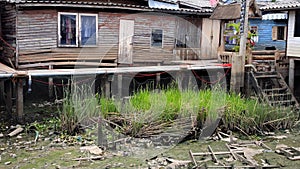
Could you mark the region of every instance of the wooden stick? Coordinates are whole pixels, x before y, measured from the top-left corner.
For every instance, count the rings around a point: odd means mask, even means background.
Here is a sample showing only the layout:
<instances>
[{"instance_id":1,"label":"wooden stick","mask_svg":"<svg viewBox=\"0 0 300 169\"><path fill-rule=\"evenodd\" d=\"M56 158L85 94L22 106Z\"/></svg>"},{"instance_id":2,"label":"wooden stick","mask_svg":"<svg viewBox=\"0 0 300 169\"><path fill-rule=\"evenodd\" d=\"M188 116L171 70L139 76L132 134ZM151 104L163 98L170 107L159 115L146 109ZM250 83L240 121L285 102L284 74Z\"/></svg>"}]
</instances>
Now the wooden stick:
<instances>
[{"instance_id":1,"label":"wooden stick","mask_svg":"<svg viewBox=\"0 0 300 169\"><path fill-rule=\"evenodd\" d=\"M235 160L239 159L236 157L236 155L232 150L227 143L225 144L227 148L230 152L234 159Z\"/></svg>"},{"instance_id":2,"label":"wooden stick","mask_svg":"<svg viewBox=\"0 0 300 169\"><path fill-rule=\"evenodd\" d=\"M12 137L13 136L17 135L23 131L24 129L20 127L18 128L17 128L13 131L8 134L8 136Z\"/></svg>"},{"instance_id":3,"label":"wooden stick","mask_svg":"<svg viewBox=\"0 0 300 169\"><path fill-rule=\"evenodd\" d=\"M73 161L82 161L95 160L100 160L105 158L102 156L94 156L92 157L86 157L73 159Z\"/></svg>"},{"instance_id":4,"label":"wooden stick","mask_svg":"<svg viewBox=\"0 0 300 169\"><path fill-rule=\"evenodd\" d=\"M208 148L211 153L213 161L216 163L220 163L219 162L214 153L211 147L210 146L209 144L208 147Z\"/></svg>"},{"instance_id":5,"label":"wooden stick","mask_svg":"<svg viewBox=\"0 0 300 169\"><path fill-rule=\"evenodd\" d=\"M213 154L210 152L202 152L200 153L193 153L193 156L205 156ZM228 151L224 151L220 152L214 152L215 155L219 155L232 154ZM240 154L245 152L242 151L237 151L234 153L239 153Z\"/></svg>"},{"instance_id":6,"label":"wooden stick","mask_svg":"<svg viewBox=\"0 0 300 169\"><path fill-rule=\"evenodd\" d=\"M189 150L189 154L191 158L193 163L195 164L195 168L196 167L198 166L196 161L191 150Z\"/></svg>"}]
</instances>

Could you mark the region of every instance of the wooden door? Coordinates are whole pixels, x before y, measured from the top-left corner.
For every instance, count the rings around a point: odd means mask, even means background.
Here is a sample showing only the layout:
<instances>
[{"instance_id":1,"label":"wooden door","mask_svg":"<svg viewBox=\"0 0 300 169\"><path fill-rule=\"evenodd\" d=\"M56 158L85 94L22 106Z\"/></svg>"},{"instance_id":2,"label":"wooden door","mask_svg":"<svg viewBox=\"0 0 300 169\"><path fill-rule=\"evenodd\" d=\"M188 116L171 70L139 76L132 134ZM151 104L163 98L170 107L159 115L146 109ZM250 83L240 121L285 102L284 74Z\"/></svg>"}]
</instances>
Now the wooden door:
<instances>
[{"instance_id":1,"label":"wooden door","mask_svg":"<svg viewBox=\"0 0 300 169\"><path fill-rule=\"evenodd\" d=\"M120 20L119 35L119 46L118 59L118 63L131 64L132 64L133 46L134 27L134 21L132 20Z\"/></svg>"},{"instance_id":2,"label":"wooden door","mask_svg":"<svg viewBox=\"0 0 300 169\"><path fill-rule=\"evenodd\" d=\"M217 52L219 44L220 30L220 20L210 20L212 19L203 18L201 42L201 59L216 59L217 57Z\"/></svg>"}]
</instances>

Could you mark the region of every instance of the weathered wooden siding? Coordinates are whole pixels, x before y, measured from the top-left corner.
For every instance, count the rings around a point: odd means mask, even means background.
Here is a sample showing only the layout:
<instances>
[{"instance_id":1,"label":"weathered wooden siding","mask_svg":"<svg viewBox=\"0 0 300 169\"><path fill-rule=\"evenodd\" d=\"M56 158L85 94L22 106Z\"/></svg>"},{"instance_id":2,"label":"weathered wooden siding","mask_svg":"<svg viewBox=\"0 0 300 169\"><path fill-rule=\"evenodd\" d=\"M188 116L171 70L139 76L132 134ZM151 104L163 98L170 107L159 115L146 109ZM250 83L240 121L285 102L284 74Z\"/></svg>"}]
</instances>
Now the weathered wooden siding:
<instances>
[{"instance_id":1,"label":"weathered wooden siding","mask_svg":"<svg viewBox=\"0 0 300 169\"><path fill-rule=\"evenodd\" d=\"M135 20L135 31L133 49L133 62L156 62L163 61L167 63L174 60L173 53L174 43L175 39L174 35L175 33L175 25L176 17L172 16L160 14L139 14L134 16ZM152 29L159 29L163 30L163 34L162 47L151 47L151 37Z\"/></svg>"},{"instance_id":2,"label":"weathered wooden siding","mask_svg":"<svg viewBox=\"0 0 300 169\"><path fill-rule=\"evenodd\" d=\"M187 48L200 48L200 40L204 33L201 32L202 18L180 18L177 16L158 13L142 13L134 14L111 12L83 10L78 11L74 9L69 10L65 9L61 11L57 9L44 9L34 10L24 8L18 11L17 24L17 36L19 51L19 68L26 68L42 66L47 66L51 64L59 66L76 64L77 63L92 66L117 66L119 39L119 28L121 19L134 20L133 53L133 64L140 65L140 63L149 64L165 63L166 64L170 63L176 59L174 52L176 38L180 38L187 37ZM98 47L77 48L57 47L58 35L57 29L58 27L58 12L89 13L98 13ZM151 47L151 37L152 29L159 29L163 30L163 43L162 47ZM214 47L215 36L210 44L209 49L210 52ZM205 45L202 51L208 51Z\"/></svg>"},{"instance_id":3,"label":"weathered wooden siding","mask_svg":"<svg viewBox=\"0 0 300 169\"><path fill-rule=\"evenodd\" d=\"M285 20L269 20L253 19L249 19L250 26L257 26L258 28L258 42L255 43L254 50L265 50L266 46L267 47L275 46L277 50L285 50L286 46L286 41L284 40L272 40L272 27L275 26L287 26L287 22L286 24Z\"/></svg>"},{"instance_id":4,"label":"weathered wooden siding","mask_svg":"<svg viewBox=\"0 0 300 169\"><path fill-rule=\"evenodd\" d=\"M190 18L186 17L180 18L182 17L177 17L176 20L175 36L176 40L182 42L180 43L186 44L186 47L189 48L198 48L200 47L200 43L201 31L202 18Z\"/></svg>"},{"instance_id":5,"label":"weathered wooden siding","mask_svg":"<svg viewBox=\"0 0 300 169\"><path fill-rule=\"evenodd\" d=\"M57 11L55 10L47 10L43 9L45 10L32 10L18 11L17 24L17 30L18 30L17 34L18 46L20 51L27 50L47 49L51 48L55 48L57 45Z\"/></svg>"},{"instance_id":6,"label":"weathered wooden siding","mask_svg":"<svg viewBox=\"0 0 300 169\"><path fill-rule=\"evenodd\" d=\"M288 30L287 47L287 56L298 57L300 57L300 50L299 46L300 42L300 37L294 37L295 18L295 11L290 11L289 13Z\"/></svg>"},{"instance_id":7,"label":"weathered wooden siding","mask_svg":"<svg viewBox=\"0 0 300 169\"><path fill-rule=\"evenodd\" d=\"M16 40L15 42L16 36L16 26L15 28L16 22L16 9L14 5L8 4L1 4L2 12L1 16L2 34L3 39L9 44L11 44L11 46L5 45L3 47L3 60L6 62L13 62L15 58L15 51L12 49L16 47Z\"/></svg>"},{"instance_id":8,"label":"weathered wooden siding","mask_svg":"<svg viewBox=\"0 0 300 169\"><path fill-rule=\"evenodd\" d=\"M204 20L203 18L201 37L201 59L216 59L218 56L217 51L218 51L220 32L220 27L221 21L219 20L213 20L205 18Z\"/></svg>"}]
</instances>

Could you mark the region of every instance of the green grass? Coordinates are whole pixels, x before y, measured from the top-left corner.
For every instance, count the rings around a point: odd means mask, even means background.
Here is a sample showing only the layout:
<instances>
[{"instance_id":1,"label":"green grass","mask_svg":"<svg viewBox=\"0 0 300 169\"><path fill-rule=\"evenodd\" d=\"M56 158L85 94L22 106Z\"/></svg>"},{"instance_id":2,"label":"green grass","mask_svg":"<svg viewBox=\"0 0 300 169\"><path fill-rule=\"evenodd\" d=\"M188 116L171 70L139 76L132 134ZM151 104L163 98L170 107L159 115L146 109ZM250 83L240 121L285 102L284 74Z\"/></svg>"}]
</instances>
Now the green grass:
<instances>
[{"instance_id":1,"label":"green grass","mask_svg":"<svg viewBox=\"0 0 300 169\"><path fill-rule=\"evenodd\" d=\"M118 116L124 119L122 126L127 129L126 132L130 131L133 136L140 134L140 130L150 124L156 124L169 123L182 118L186 119L192 117L203 123L207 120L212 121L222 117L223 128L230 130L242 130L250 134L255 134L260 133L264 130L272 130L290 128L293 124L296 114L288 108L279 107L275 108L260 102L256 99L248 99L244 98L240 95L232 93L228 93L218 86L211 89L201 90L200 91L188 89L182 90L176 87L172 87L162 90L153 90L143 89L137 92L127 100L106 98L91 94L89 86L74 86L73 92L66 92L65 97L64 104L61 111L61 118L62 128L72 133L77 124L81 121L86 118L103 116L103 118L109 119L110 115Z\"/></svg>"}]
</instances>

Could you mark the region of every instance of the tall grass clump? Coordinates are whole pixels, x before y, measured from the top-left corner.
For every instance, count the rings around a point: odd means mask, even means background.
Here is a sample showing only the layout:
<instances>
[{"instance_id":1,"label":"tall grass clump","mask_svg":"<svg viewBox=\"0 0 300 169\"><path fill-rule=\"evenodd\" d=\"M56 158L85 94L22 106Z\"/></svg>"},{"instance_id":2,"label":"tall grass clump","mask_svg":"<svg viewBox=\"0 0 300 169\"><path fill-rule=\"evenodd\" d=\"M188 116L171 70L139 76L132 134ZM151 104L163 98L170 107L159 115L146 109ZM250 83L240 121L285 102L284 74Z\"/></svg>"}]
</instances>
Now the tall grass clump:
<instances>
[{"instance_id":1,"label":"tall grass clump","mask_svg":"<svg viewBox=\"0 0 300 169\"><path fill-rule=\"evenodd\" d=\"M59 109L61 123L61 127L62 131L68 134L73 135L79 132L80 130L80 123L84 120L88 118L98 116L100 115L99 102L91 87L87 85L81 85L71 84L69 89L69 86L64 88L64 95L63 104Z\"/></svg>"},{"instance_id":2,"label":"tall grass clump","mask_svg":"<svg viewBox=\"0 0 300 169\"><path fill-rule=\"evenodd\" d=\"M237 94L232 93L227 95L226 101L226 105L223 117L223 121L225 129L234 130L241 130L249 134L261 134L265 131L275 130L279 129L283 129L291 127L294 121L293 119L297 116L290 108L282 107L273 107L263 102L261 102L257 99L248 99L244 98Z\"/></svg>"}]
</instances>

